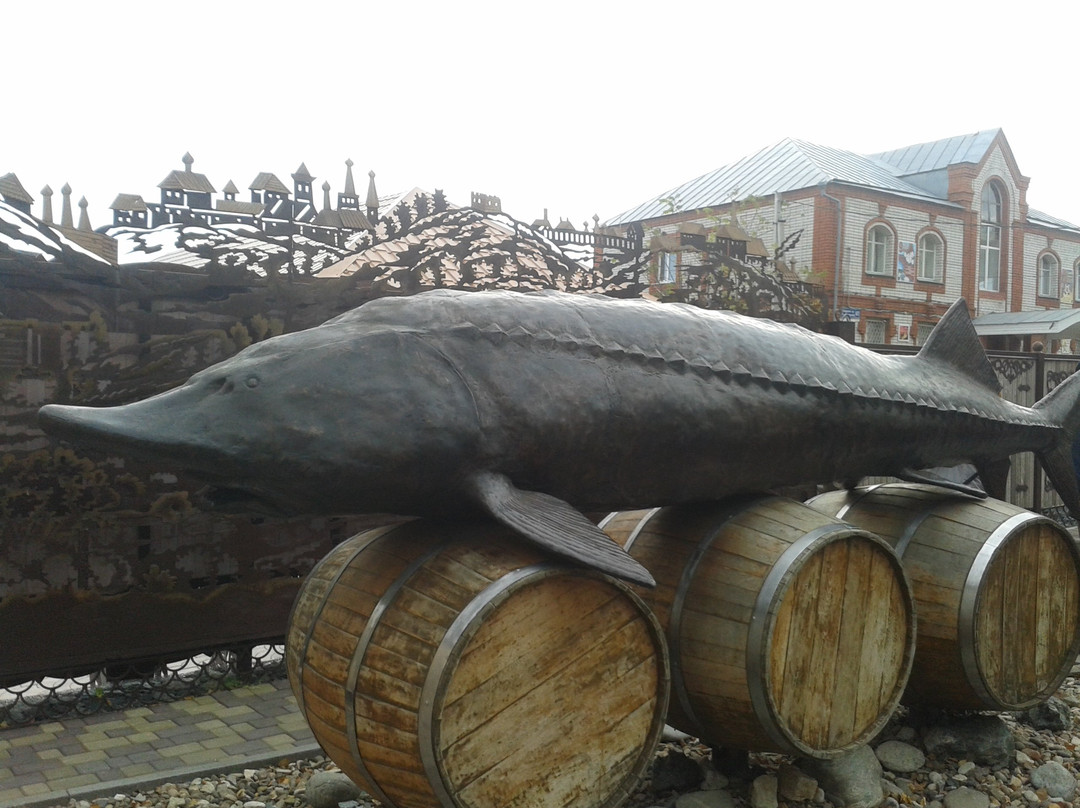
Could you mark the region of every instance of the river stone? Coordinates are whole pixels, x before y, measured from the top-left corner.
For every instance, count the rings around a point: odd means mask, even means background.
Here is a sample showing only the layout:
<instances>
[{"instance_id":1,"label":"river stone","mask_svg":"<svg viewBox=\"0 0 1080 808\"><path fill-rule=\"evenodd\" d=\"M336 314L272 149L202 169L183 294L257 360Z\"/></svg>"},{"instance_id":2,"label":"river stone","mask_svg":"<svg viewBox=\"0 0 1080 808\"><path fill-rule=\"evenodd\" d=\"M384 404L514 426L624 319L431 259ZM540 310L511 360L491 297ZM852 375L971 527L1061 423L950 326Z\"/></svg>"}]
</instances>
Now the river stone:
<instances>
[{"instance_id":1,"label":"river stone","mask_svg":"<svg viewBox=\"0 0 1080 808\"><path fill-rule=\"evenodd\" d=\"M915 771L923 767L925 763L925 755L917 748L907 743L896 740L890 740L881 744L875 749L875 753L883 768L896 773L906 773Z\"/></svg>"},{"instance_id":2,"label":"river stone","mask_svg":"<svg viewBox=\"0 0 1080 808\"><path fill-rule=\"evenodd\" d=\"M729 778L716 770L710 762L702 764L703 779L700 785L700 790L704 791L709 790L717 790L727 788L729 784Z\"/></svg>"},{"instance_id":3,"label":"river stone","mask_svg":"<svg viewBox=\"0 0 1080 808\"><path fill-rule=\"evenodd\" d=\"M1037 730L1049 730L1055 732L1059 732L1070 729L1072 725L1072 718L1070 709L1062 700L1056 697L1052 697L1045 702L1036 705L1023 712L1016 714L1020 720Z\"/></svg>"},{"instance_id":4,"label":"river stone","mask_svg":"<svg viewBox=\"0 0 1080 808\"><path fill-rule=\"evenodd\" d=\"M666 755L655 757L651 765L651 788L654 793L665 793L671 791L685 791L692 788L697 790L703 778L701 768L698 763L680 752L673 750Z\"/></svg>"},{"instance_id":5,"label":"river stone","mask_svg":"<svg viewBox=\"0 0 1080 808\"><path fill-rule=\"evenodd\" d=\"M828 799L835 804L855 808L871 808L880 804L885 797L881 784L883 769L874 752L867 746L861 745L833 760L803 759L799 767L817 779Z\"/></svg>"},{"instance_id":6,"label":"river stone","mask_svg":"<svg viewBox=\"0 0 1080 808\"><path fill-rule=\"evenodd\" d=\"M948 723L929 727L924 733L923 742L927 753L940 759L949 757L974 761L996 769L1008 765L1013 761L1015 752L1015 739L1011 731L999 716L977 714L955 718Z\"/></svg>"},{"instance_id":7,"label":"river stone","mask_svg":"<svg viewBox=\"0 0 1080 808\"><path fill-rule=\"evenodd\" d=\"M329 771L320 771L312 774L307 783L305 795L307 802L314 808L338 808L339 803L359 800L362 794L360 788L347 776L341 772Z\"/></svg>"},{"instance_id":8,"label":"river stone","mask_svg":"<svg viewBox=\"0 0 1080 808\"><path fill-rule=\"evenodd\" d=\"M750 790L750 803L752 808L778 808L778 780L776 775L770 774L764 774L755 778L752 782Z\"/></svg>"},{"instance_id":9,"label":"river stone","mask_svg":"<svg viewBox=\"0 0 1080 808\"><path fill-rule=\"evenodd\" d=\"M1071 800L1075 792L1077 783L1075 777L1062 764L1052 761L1039 766L1031 772L1031 782L1034 787L1045 789L1050 797L1067 800Z\"/></svg>"},{"instance_id":10,"label":"river stone","mask_svg":"<svg viewBox=\"0 0 1080 808\"><path fill-rule=\"evenodd\" d=\"M723 790L712 790L710 791L696 791L679 796L675 802L675 808L736 808L736 802L731 794Z\"/></svg>"},{"instance_id":11,"label":"river stone","mask_svg":"<svg viewBox=\"0 0 1080 808\"><path fill-rule=\"evenodd\" d=\"M795 766L788 763L782 763L777 771L778 781L778 793L784 800L801 802L814 800L819 787L817 781Z\"/></svg>"},{"instance_id":12,"label":"river stone","mask_svg":"<svg viewBox=\"0 0 1080 808\"><path fill-rule=\"evenodd\" d=\"M980 791L965 786L953 790L947 793L944 798L944 808L989 808L990 802L989 797Z\"/></svg>"}]
</instances>

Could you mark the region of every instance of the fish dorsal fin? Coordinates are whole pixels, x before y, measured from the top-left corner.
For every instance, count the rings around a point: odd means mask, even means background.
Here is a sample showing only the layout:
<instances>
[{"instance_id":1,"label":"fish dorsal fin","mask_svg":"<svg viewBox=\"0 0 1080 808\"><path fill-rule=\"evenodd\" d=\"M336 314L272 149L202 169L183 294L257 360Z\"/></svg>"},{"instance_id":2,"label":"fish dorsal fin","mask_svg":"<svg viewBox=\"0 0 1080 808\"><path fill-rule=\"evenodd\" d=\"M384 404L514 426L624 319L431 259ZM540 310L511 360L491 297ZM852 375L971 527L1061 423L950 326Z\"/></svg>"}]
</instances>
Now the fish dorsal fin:
<instances>
[{"instance_id":1,"label":"fish dorsal fin","mask_svg":"<svg viewBox=\"0 0 1080 808\"><path fill-rule=\"evenodd\" d=\"M996 392L1000 392L1000 383L980 342L968 312L966 301L962 299L955 302L942 317L919 352L918 358L945 363L974 381Z\"/></svg>"},{"instance_id":2,"label":"fish dorsal fin","mask_svg":"<svg viewBox=\"0 0 1080 808\"><path fill-rule=\"evenodd\" d=\"M623 579L650 587L655 586L655 580L645 568L581 513L564 501L543 493L517 489L504 475L486 472L473 475L470 479L471 492L482 507L495 519L556 554Z\"/></svg>"}]
</instances>

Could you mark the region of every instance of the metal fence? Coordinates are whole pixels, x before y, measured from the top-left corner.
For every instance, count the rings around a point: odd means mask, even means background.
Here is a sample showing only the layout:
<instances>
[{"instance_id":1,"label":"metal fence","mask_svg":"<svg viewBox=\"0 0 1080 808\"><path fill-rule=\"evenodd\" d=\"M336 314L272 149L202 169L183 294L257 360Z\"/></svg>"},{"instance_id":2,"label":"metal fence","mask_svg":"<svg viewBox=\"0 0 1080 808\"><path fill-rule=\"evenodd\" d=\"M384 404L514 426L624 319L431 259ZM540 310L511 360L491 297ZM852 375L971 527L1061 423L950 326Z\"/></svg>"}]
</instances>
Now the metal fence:
<instances>
[{"instance_id":1,"label":"metal fence","mask_svg":"<svg viewBox=\"0 0 1080 808\"><path fill-rule=\"evenodd\" d=\"M168 662L129 663L107 667L75 677L42 677L0 690L0 729L42 721L89 715L103 711L118 710L178 700L238 686L285 678L284 644L269 644L239 651L235 649L220 649Z\"/></svg>"}]
</instances>

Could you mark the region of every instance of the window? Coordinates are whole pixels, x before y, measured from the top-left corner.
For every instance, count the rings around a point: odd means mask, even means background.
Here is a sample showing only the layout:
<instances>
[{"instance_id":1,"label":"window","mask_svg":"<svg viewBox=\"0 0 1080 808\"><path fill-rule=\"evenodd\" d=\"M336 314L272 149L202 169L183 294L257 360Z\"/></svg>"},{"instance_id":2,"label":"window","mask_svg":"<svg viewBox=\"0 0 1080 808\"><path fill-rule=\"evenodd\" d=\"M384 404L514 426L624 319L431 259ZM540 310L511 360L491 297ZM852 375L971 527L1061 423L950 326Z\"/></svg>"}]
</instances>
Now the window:
<instances>
[{"instance_id":1,"label":"window","mask_svg":"<svg viewBox=\"0 0 1080 808\"><path fill-rule=\"evenodd\" d=\"M1040 256L1038 268L1038 296L1056 298L1058 294L1059 266L1056 257L1049 253Z\"/></svg>"},{"instance_id":2,"label":"window","mask_svg":"<svg viewBox=\"0 0 1080 808\"><path fill-rule=\"evenodd\" d=\"M918 280L937 283L943 282L943 245L941 240L935 233L926 233L919 238L917 254L918 268Z\"/></svg>"},{"instance_id":3,"label":"window","mask_svg":"<svg viewBox=\"0 0 1080 808\"><path fill-rule=\"evenodd\" d=\"M874 275L891 275L893 263L892 258L892 231L884 225L875 225L869 230L867 238L866 273Z\"/></svg>"},{"instance_id":4,"label":"window","mask_svg":"<svg viewBox=\"0 0 1080 808\"><path fill-rule=\"evenodd\" d=\"M918 321L916 325L915 340L916 345L921 347L926 341L933 330L935 323L927 321Z\"/></svg>"},{"instance_id":5,"label":"window","mask_svg":"<svg viewBox=\"0 0 1080 808\"><path fill-rule=\"evenodd\" d=\"M869 344L884 344L886 340L886 334L888 321L883 319L867 319L866 324L866 329L865 342Z\"/></svg>"},{"instance_id":6,"label":"window","mask_svg":"<svg viewBox=\"0 0 1080 808\"><path fill-rule=\"evenodd\" d=\"M980 291L998 292L1000 288L1001 260L1002 204L1001 194L995 183L988 183L982 192L980 233L979 238L979 255L978 278Z\"/></svg>"},{"instance_id":7,"label":"window","mask_svg":"<svg viewBox=\"0 0 1080 808\"><path fill-rule=\"evenodd\" d=\"M657 282L663 284L672 283L676 283L676 253L660 252L658 256Z\"/></svg>"},{"instance_id":8,"label":"window","mask_svg":"<svg viewBox=\"0 0 1080 808\"><path fill-rule=\"evenodd\" d=\"M1073 282L1075 285L1073 290L1074 300L1080 302L1080 259L1074 264L1073 273Z\"/></svg>"}]
</instances>

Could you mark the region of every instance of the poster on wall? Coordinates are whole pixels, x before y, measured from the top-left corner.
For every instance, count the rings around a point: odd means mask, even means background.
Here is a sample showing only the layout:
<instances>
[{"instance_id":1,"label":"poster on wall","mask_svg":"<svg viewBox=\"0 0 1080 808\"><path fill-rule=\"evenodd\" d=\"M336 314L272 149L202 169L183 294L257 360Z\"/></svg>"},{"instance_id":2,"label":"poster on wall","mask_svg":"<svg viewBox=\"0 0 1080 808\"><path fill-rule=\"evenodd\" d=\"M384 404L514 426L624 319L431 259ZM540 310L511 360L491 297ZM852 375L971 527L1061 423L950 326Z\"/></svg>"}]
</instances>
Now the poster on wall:
<instances>
[{"instance_id":1,"label":"poster on wall","mask_svg":"<svg viewBox=\"0 0 1080 808\"><path fill-rule=\"evenodd\" d=\"M894 323L896 331L894 341L898 343L903 343L910 344L912 341L912 319L911 315L897 314L894 317Z\"/></svg>"},{"instance_id":2,"label":"poster on wall","mask_svg":"<svg viewBox=\"0 0 1080 808\"><path fill-rule=\"evenodd\" d=\"M856 308L848 308L841 308L840 313L839 320L846 322L859 322L861 314L861 310Z\"/></svg>"},{"instance_id":3,"label":"poster on wall","mask_svg":"<svg viewBox=\"0 0 1080 808\"><path fill-rule=\"evenodd\" d=\"M916 275L916 246L914 242L900 242L899 247L897 263L897 281L905 283L914 283Z\"/></svg>"}]
</instances>

